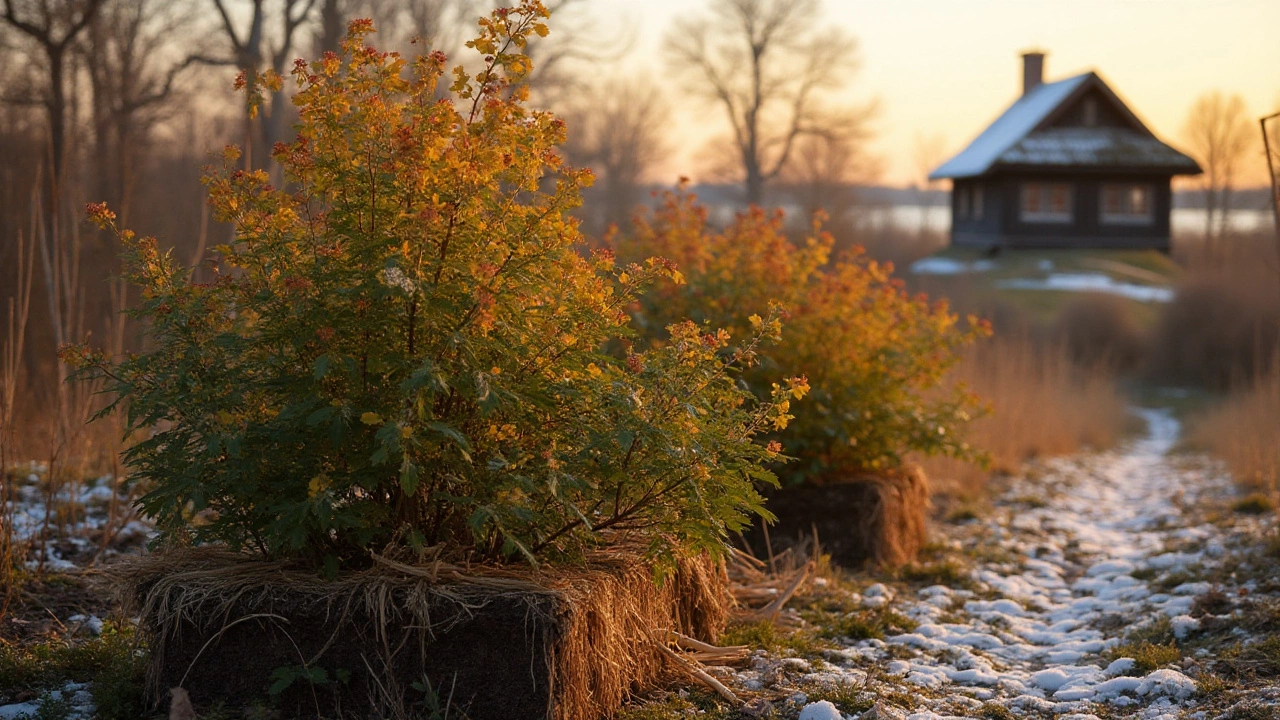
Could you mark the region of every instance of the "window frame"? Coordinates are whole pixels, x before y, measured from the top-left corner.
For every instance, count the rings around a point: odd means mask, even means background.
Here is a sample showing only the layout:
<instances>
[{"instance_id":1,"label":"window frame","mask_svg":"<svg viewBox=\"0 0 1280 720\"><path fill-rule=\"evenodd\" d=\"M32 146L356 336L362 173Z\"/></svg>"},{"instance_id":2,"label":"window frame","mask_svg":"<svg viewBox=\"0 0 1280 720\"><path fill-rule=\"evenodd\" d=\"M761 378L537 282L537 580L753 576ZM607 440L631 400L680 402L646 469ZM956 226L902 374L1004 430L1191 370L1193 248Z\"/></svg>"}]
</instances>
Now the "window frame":
<instances>
[{"instance_id":1,"label":"window frame","mask_svg":"<svg viewBox=\"0 0 1280 720\"><path fill-rule=\"evenodd\" d=\"M1120 226L1149 226L1155 223L1155 196L1154 187L1147 183L1103 183L1099 189L1099 221L1101 225ZM1132 208L1134 198L1133 191L1141 191L1145 205L1143 212L1134 212ZM1109 192L1116 192L1120 210L1116 212L1108 211L1108 196Z\"/></svg>"},{"instance_id":2,"label":"window frame","mask_svg":"<svg viewBox=\"0 0 1280 720\"><path fill-rule=\"evenodd\" d=\"M1053 182L1032 181L1019 183L1019 221L1028 224L1069 225L1075 223L1075 189L1073 184L1068 182ZM1055 190L1062 190L1065 195L1065 211L1054 211ZM1035 196L1038 209L1030 209L1029 199Z\"/></svg>"}]
</instances>

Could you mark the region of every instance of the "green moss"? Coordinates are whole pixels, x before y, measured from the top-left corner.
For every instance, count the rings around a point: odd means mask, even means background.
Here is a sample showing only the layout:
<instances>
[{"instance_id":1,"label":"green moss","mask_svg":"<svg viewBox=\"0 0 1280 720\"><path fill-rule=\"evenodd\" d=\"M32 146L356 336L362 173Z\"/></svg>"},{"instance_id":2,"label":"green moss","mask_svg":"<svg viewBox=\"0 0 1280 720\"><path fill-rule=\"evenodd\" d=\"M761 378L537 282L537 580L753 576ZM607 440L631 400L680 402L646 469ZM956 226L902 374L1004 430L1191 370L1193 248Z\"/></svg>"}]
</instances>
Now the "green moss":
<instances>
[{"instance_id":1,"label":"green moss","mask_svg":"<svg viewBox=\"0 0 1280 720\"><path fill-rule=\"evenodd\" d=\"M135 720L143 715L144 702L143 691L145 657L136 652L138 648L132 628L120 629L107 622L100 637L83 642L55 641L0 647L0 693L10 693L20 690L56 688L68 681L88 682L98 710L96 717L102 720Z\"/></svg>"},{"instance_id":2,"label":"green moss","mask_svg":"<svg viewBox=\"0 0 1280 720\"><path fill-rule=\"evenodd\" d=\"M1259 676L1270 677L1280 676L1280 635L1271 635L1256 643L1244 646L1241 651L1240 660L1247 664L1250 669Z\"/></svg>"},{"instance_id":3,"label":"green moss","mask_svg":"<svg viewBox=\"0 0 1280 720\"><path fill-rule=\"evenodd\" d=\"M979 710L979 716L991 720L1014 720L1014 716L1008 709L1003 706L993 702L987 702Z\"/></svg>"},{"instance_id":4,"label":"green moss","mask_svg":"<svg viewBox=\"0 0 1280 720\"><path fill-rule=\"evenodd\" d=\"M1223 694L1233 687L1231 683L1216 675L1207 672L1200 675L1196 678L1197 693L1201 698L1210 699Z\"/></svg>"},{"instance_id":5,"label":"green moss","mask_svg":"<svg viewBox=\"0 0 1280 720\"><path fill-rule=\"evenodd\" d=\"M913 564L905 566L898 572L898 576L904 581L929 585L946 585L950 587L967 587L973 584L965 567L959 562L952 559L924 564Z\"/></svg>"},{"instance_id":6,"label":"green moss","mask_svg":"<svg viewBox=\"0 0 1280 720\"><path fill-rule=\"evenodd\" d=\"M622 708L614 717L618 720L684 720L694 715L702 720L727 720L736 715L733 711L724 707L718 699L700 691L689 691L686 698L671 694L660 700L645 702ZM767 714L762 720L773 717Z\"/></svg>"},{"instance_id":7,"label":"green moss","mask_svg":"<svg viewBox=\"0 0 1280 720\"><path fill-rule=\"evenodd\" d=\"M762 621L732 625L721 634L719 641L722 646L745 645L755 649L761 649L774 653L786 651L801 657L818 657L824 651L832 648L831 643L822 641L820 631L802 629L792 632L780 632L772 622Z\"/></svg>"},{"instance_id":8,"label":"green moss","mask_svg":"<svg viewBox=\"0 0 1280 720\"><path fill-rule=\"evenodd\" d=\"M913 620L887 608L857 610L837 616L828 615L824 617L819 615L805 618L819 628L818 636L832 639L841 638L848 638L852 640L881 639L889 635L895 635L914 631L918 624Z\"/></svg>"}]
</instances>

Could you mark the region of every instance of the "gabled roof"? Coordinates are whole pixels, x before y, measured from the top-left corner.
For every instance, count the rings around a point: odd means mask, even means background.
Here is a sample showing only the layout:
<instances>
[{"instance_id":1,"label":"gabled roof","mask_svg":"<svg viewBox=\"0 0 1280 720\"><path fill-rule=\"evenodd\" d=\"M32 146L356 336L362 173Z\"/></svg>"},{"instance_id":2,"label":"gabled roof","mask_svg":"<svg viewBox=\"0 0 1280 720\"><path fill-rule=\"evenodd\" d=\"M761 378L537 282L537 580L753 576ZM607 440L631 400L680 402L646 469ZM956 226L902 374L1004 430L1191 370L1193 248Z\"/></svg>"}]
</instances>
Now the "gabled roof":
<instances>
[{"instance_id":1,"label":"gabled roof","mask_svg":"<svg viewBox=\"0 0 1280 720\"><path fill-rule=\"evenodd\" d=\"M1095 72L1088 72L1067 79L1040 85L1018 99L964 150L930 173L929 179L962 178L983 175L1000 165L1054 167L1152 167L1178 174L1199 174L1200 169L1193 160L1158 140ZM1090 127L1047 129L1053 121L1075 99L1092 88L1100 91L1129 123L1130 128Z\"/></svg>"},{"instance_id":2,"label":"gabled roof","mask_svg":"<svg viewBox=\"0 0 1280 720\"><path fill-rule=\"evenodd\" d=\"M1109 127L1069 127L1044 130L1031 133L1012 145L999 156L997 164L1009 166L1068 167L1112 167L1154 169L1164 170L1174 174L1195 174L1200 172L1199 166L1190 158L1152 136L1128 129Z\"/></svg>"}]
</instances>

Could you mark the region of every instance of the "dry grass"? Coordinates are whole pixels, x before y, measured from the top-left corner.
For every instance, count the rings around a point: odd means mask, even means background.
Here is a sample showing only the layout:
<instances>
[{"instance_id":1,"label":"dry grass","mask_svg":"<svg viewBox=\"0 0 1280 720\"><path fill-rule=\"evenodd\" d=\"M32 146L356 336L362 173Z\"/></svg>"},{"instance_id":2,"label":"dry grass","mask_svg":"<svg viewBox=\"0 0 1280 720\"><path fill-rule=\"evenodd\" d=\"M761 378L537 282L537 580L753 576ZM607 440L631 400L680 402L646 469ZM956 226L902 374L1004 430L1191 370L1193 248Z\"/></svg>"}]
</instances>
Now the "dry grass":
<instances>
[{"instance_id":1,"label":"dry grass","mask_svg":"<svg viewBox=\"0 0 1280 720\"><path fill-rule=\"evenodd\" d=\"M1030 458L1069 454L1085 448L1105 448L1114 445L1128 429L1131 419L1114 377L1104 369L1087 370L1072 362L1068 353L1059 346L1039 344L1021 335L997 337L974 348L955 371L955 376L990 403L992 413L971 423L967 442L990 453L993 471L1013 471ZM933 482L935 492L971 501L983 497L988 473L976 467L944 459L929 459L922 463Z\"/></svg>"},{"instance_id":2,"label":"dry grass","mask_svg":"<svg viewBox=\"0 0 1280 720\"><path fill-rule=\"evenodd\" d=\"M1267 494L1275 504L1280 483L1280 361L1271 372L1261 377L1252 384L1229 394L1221 403L1206 411L1191 423L1189 440L1224 460L1228 465L1238 485L1246 492Z\"/></svg>"},{"instance_id":3,"label":"dry grass","mask_svg":"<svg viewBox=\"0 0 1280 720\"><path fill-rule=\"evenodd\" d=\"M551 668L549 717L564 720L611 717L630 694L651 688L663 671L665 662L657 645L670 629L709 641L722 630L731 604L722 567L705 558L681 559L674 574L661 584L654 583L653 567L633 549L599 554L582 567L459 570L442 563L409 566L391 562L329 582L286 563L268 563L225 552L205 549L154 554L131 562L119 573L128 611L140 615L152 651L147 688L156 698L167 685L179 685L173 664L179 647L211 643L236 624L258 618L287 617L303 608L322 607L327 620L320 635L333 634L305 665L314 665L342 638L375 638L381 656L365 659L369 669L384 668L388 672L369 672L377 691L371 699L388 718L412 718L414 710L405 707L393 670L422 664L433 638L448 632L461 615L440 615L441 600L474 613L499 596L527 603L526 631L547 633L546 667ZM197 639L181 636L196 631ZM300 637L295 643L316 642Z\"/></svg>"},{"instance_id":4,"label":"dry grass","mask_svg":"<svg viewBox=\"0 0 1280 720\"><path fill-rule=\"evenodd\" d=\"M927 539L927 514L931 506L931 489L923 469L916 465L909 465L898 471L881 475L871 475L866 478L875 490L876 501L872 507L861 508L860 519L855 531L862 536L863 545L870 549L870 561L878 567L898 567L915 560Z\"/></svg>"}]
</instances>

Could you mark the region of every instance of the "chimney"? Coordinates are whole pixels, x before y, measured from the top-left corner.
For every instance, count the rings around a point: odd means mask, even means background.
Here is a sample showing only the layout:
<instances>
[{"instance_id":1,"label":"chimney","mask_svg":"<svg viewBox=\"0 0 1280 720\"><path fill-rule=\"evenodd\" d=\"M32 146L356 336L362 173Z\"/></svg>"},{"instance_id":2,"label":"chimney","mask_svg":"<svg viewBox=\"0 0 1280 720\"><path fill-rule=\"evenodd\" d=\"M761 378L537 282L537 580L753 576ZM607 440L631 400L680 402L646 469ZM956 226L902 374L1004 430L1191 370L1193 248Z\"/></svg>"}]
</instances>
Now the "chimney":
<instances>
[{"instance_id":1,"label":"chimney","mask_svg":"<svg viewBox=\"0 0 1280 720\"><path fill-rule=\"evenodd\" d=\"M1045 53L1040 51L1029 51L1022 54L1023 64L1023 97L1043 84L1043 74Z\"/></svg>"}]
</instances>

